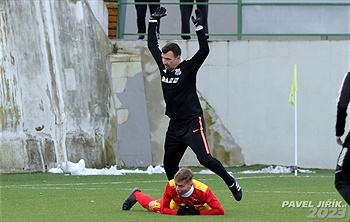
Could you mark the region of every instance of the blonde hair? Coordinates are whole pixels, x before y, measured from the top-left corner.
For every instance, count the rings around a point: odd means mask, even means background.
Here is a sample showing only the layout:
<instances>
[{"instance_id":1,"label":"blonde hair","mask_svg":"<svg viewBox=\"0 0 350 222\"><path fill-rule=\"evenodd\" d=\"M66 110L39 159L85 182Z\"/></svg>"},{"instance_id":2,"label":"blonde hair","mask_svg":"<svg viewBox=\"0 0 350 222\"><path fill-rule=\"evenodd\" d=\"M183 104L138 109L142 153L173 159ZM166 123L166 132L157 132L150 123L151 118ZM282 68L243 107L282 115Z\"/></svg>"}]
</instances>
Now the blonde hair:
<instances>
[{"instance_id":1,"label":"blonde hair","mask_svg":"<svg viewBox=\"0 0 350 222\"><path fill-rule=\"evenodd\" d=\"M180 182L184 181L188 182L192 182L192 181L194 174L191 169L185 168L180 168L178 172L174 175L174 178L175 182Z\"/></svg>"}]
</instances>

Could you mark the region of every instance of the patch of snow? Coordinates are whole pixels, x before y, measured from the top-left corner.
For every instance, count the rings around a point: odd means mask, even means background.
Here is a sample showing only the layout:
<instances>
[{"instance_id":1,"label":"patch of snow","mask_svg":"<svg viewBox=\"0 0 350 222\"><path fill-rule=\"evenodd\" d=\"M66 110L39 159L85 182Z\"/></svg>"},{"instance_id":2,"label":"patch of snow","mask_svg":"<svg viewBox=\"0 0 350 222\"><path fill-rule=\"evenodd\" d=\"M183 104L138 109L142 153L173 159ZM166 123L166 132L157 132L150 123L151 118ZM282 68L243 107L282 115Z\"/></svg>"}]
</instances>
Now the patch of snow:
<instances>
[{"instance_id":1,"label":"patch of snow","mask_svg":"<svg viewBox=\"0 0 350 222\"><path fill-rule=\"evenodd\" d=\"M132 170L120 169L118 170L116 165L112 165L111 167L99 169L85 168L85 162L82 158L78 163L74 163L69 161L63 162L56 167L57 168L52 168L47 171L50 173L54 173L70 175L112 175L137 174L161 174L165 173L164 168L159 165L153 167L151 164L145 171L138 169ZM270 166L259 170L248 170L236 173L245 174L276 174L293 173L294 171L293 167L279 166L274 167ZM195 174L215 174L211 170L205 169L198 172L195 172ZM303 173L315 173L315 171L308 170L304 169L298 169L298 172ZM232 176L232 172L228 172L231 174Z\"/></svg>"},{"instance_id":2,"label":"patch of snow","mask_svg":"<svg viewBox=\"0 0 350 222\"><path fill-rule=\"evenodd\" d=\"M294 167L281 166L277 166L274 168L273 166L269 166L269 167L264 168L260 170L248 170L240 172L238 173L247 174L260 174L258 173L267 174L280 174L293 173L294 171ZM298 172L301 173L315 173L315 171L313 171L305 169L298 169Z\"/></svg>"}]
</instances>

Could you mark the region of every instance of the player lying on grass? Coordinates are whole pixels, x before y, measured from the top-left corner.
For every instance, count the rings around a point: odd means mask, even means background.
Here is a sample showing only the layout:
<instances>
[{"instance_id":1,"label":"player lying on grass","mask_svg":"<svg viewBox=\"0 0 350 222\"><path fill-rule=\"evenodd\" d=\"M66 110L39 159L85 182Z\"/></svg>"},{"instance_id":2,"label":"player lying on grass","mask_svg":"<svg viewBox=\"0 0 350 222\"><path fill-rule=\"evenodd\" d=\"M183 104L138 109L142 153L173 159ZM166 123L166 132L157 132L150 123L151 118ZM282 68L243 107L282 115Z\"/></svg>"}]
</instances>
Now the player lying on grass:
<instances>
[{"instance_id":1,"label":"player lying on grass","mask_svg":"<svg viewBox=\"0 0 350 222\"><path fill-rule=\"evenodd\" d=\"M151 212L159 212L163 214L184 215L224 215L224 209L217 198L208 186L201 182L193 179L193 172L189 169L185 168L181 168L175 175L173 179L168 182L164 191L163 198L155 200L150 196L141 192L139 188L134 188L128 198L124 202L122 208L124 210L130 210L137 202L146 209Z\"/></svg>"}]
</instances>

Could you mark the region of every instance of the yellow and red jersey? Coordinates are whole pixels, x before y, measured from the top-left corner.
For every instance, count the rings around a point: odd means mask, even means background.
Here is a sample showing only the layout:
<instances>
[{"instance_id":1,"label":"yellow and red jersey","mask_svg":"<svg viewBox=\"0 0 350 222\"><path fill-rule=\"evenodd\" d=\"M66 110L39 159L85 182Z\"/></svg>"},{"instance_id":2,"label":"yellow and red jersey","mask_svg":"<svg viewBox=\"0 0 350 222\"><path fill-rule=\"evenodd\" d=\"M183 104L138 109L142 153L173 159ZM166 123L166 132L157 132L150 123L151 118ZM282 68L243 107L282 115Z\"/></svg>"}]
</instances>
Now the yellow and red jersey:
<instances>
[{"instance_id":1,"label":"yellow and red jersey","mask_svg":"<svg viewBox=\"0 0 350 222\"><path fill-rule=\"evenodd\" d=\"M153 208L155 212L159 212L163 214L172 214L176 215L179 207L185 205L193 205L196 209L200 211L200 215L224 215L224 210L222 206L219 201L208 186L201 182L193 179L193 185L194 189L192 194L188 197L182 197L177 194L175 188L175 180L170 180L167 184L164 193L163 198L156 200L157 204Z\"/></svg>"}]
</instances>

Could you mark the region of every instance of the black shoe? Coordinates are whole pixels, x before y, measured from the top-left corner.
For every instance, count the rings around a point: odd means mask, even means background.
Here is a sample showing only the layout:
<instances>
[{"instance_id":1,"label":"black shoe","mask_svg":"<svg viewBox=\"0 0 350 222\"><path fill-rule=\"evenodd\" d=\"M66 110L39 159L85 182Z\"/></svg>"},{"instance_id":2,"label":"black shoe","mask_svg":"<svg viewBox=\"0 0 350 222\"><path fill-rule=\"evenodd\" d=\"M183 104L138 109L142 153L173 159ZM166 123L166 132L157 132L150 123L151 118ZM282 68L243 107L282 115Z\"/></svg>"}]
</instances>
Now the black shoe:
<instances>
[{"instance_id":1,"label":"black shoe","mask_svg":"<svg viewBox=\"0 0 350 222\"><path fill-rule=\"evenodd\" d=\"M240 201L242 198L242 190L237 181L235 181L233 185L234 186L229 187L229 188L231 191L234 197L237 201Z\"/></svg>"},{"instance_id":2,"label":"black shoe","mask_svg":"<svg viewBox=\"0 0 350 222\"><path fill-rule=\"evenodd\" d=\"M139 35L138 38L140 40L144 39L146 37L143 35Z\"/></svg>"},{"instance_id":3,"label":"black shoe","mask_svg":"<svg viewBox=\"0 0 350 222\"><path fill-rule=\"evenodd\" d=\"M183 35L180 37L184 40L187 40L192 39L190 38L192 37Z\"/></svg>"},{"instance_id":4,"label":"black shoe","mask_svg":"<svg viewBox=\"0 0 350 222\"><path fill-rule=\"evenodd\" d=\"M140 189L138 188L134 188L131 192L130 194L125 200L122 207L122 210L130 210L133 206L134 205L138 202L137 201L134 197L135 190L136 191L140 191Z\"/></svg>"}]
</instances>

